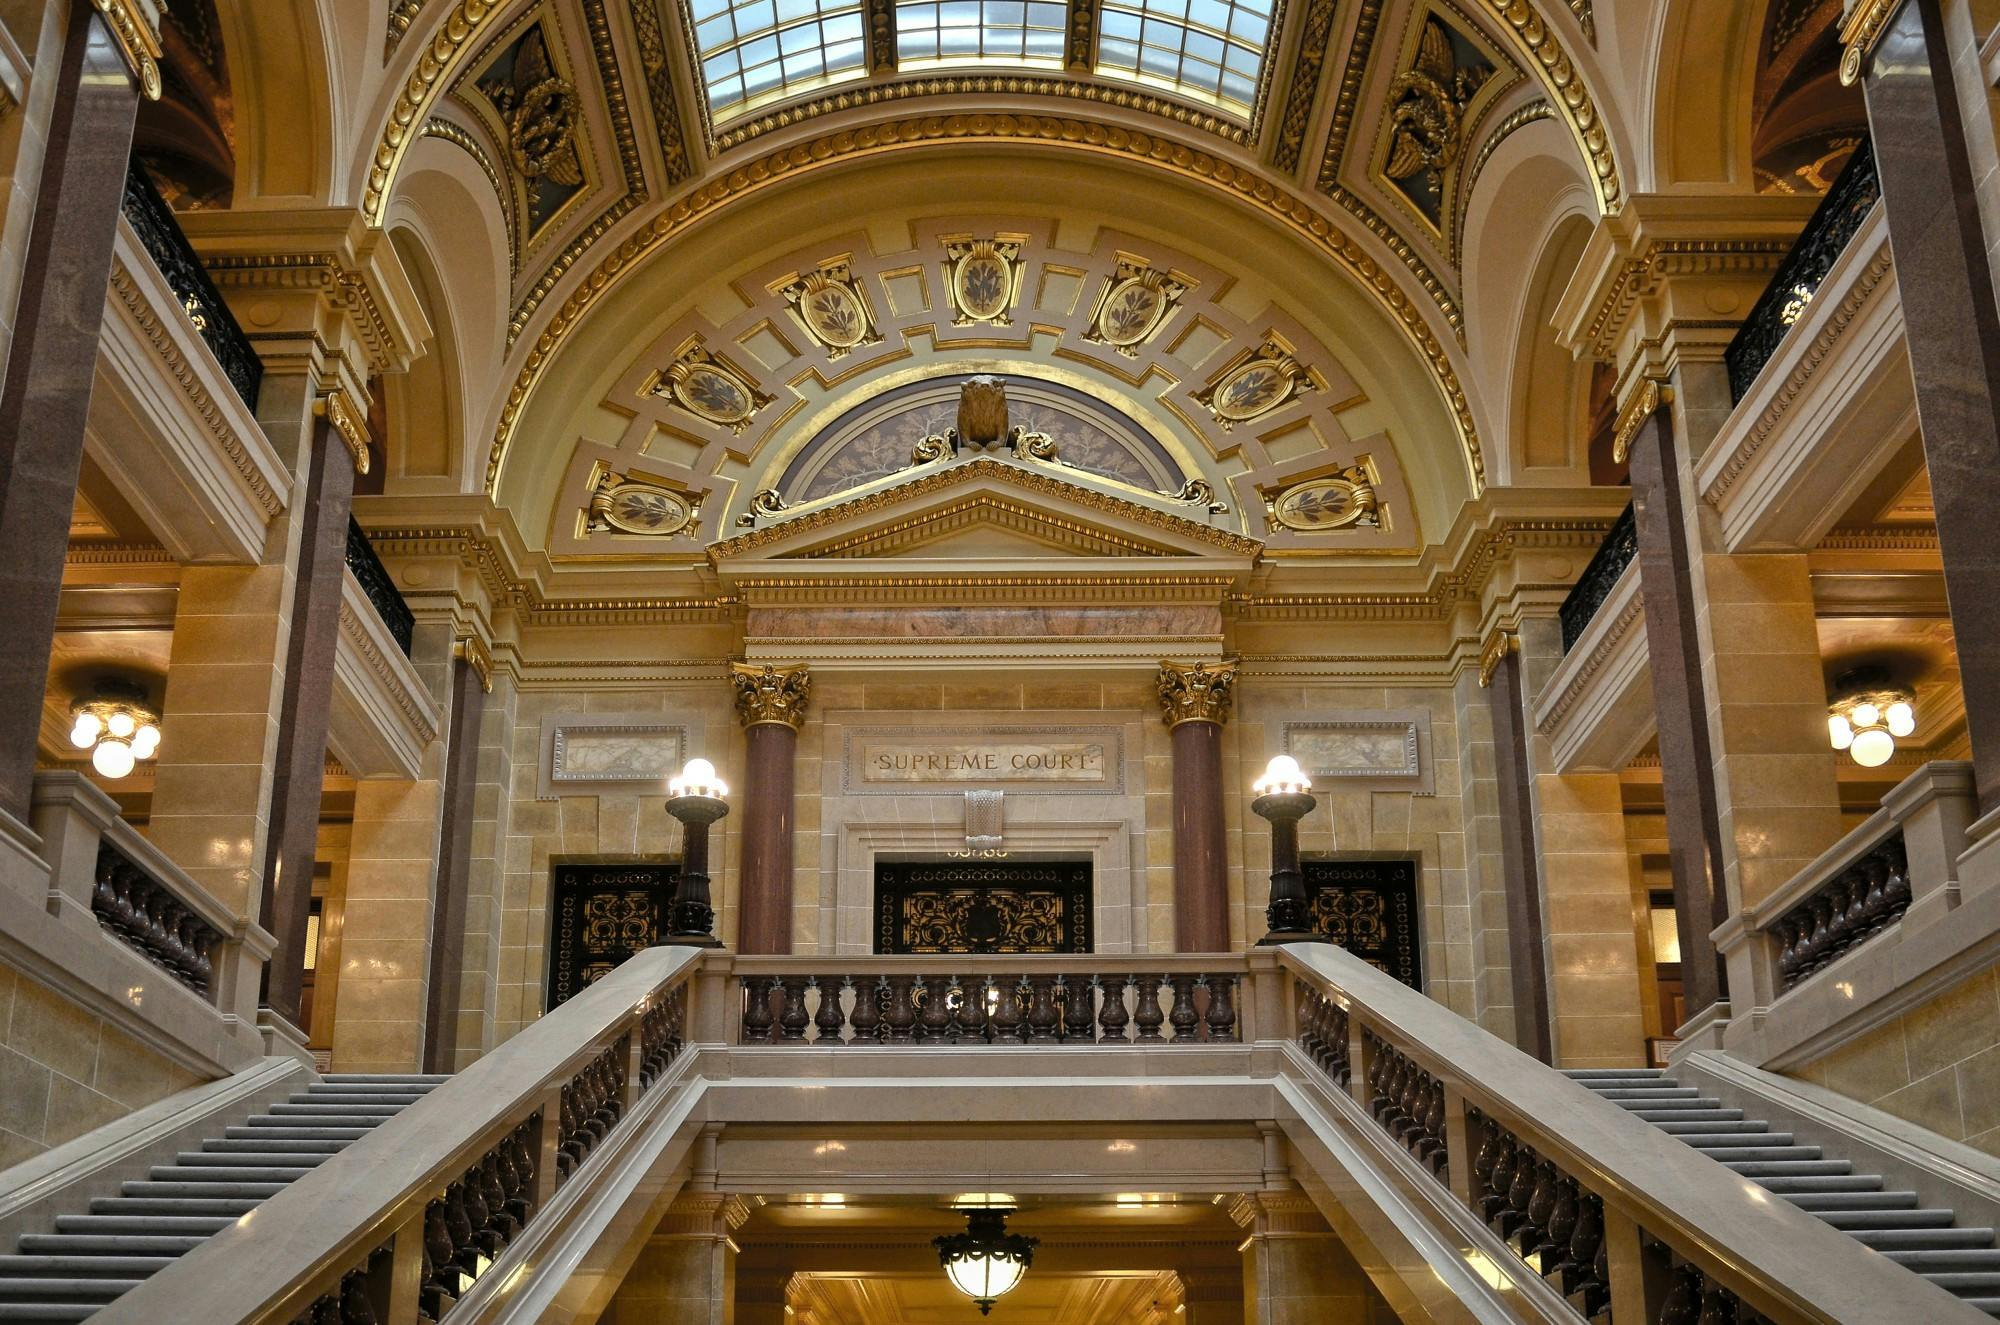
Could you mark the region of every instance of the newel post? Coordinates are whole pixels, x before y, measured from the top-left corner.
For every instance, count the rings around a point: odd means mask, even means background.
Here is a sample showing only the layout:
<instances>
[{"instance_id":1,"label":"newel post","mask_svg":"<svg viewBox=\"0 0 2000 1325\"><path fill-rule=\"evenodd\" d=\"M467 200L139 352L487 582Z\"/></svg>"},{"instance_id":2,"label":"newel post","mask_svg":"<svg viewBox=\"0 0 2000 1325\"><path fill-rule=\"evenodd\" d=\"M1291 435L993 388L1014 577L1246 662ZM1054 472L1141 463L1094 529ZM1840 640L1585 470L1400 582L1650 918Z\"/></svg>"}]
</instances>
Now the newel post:
<instances>
[{"instance_id":1,"label":"newel post","mask_svg":"<svg viewBox=\"0 0 2000 1325\"><path fill-rule=\"evenodd\" d=\"M383 1325L416 1325L420 1318L420 1293L422 1286L423 1241L426 1206L419 1202L397 1228L392 1238L386 1310Z\"/></svg>"}]
</instances>

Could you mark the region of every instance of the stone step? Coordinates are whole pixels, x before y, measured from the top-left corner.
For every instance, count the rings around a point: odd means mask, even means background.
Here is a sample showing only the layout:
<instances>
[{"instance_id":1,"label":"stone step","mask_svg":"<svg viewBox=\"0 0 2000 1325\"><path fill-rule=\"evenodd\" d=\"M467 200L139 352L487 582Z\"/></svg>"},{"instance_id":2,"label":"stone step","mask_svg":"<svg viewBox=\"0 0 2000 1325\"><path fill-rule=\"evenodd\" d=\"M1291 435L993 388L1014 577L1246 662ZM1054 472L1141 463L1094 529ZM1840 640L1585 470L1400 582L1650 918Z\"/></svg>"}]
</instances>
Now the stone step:
<instances>
[{"instance_id":1,"label":"stone step","mask_svg":"<svg viewBox=\"0 0 2000 1325\"><path fill-rule=\"evenodd\" d=\"M1955 1223L1955 1212L1948 1208L1920 1208L1910 1209L1847 1211L1813 1211L1816 1217L1836 1228L1856 1233L1892 1230L1923 1229L1949 1229Z\"/></svg>"},{"instance_id":2,"label":"stone step","mask_svg":"<svg viewBox=\"0 0 2000 1325\"><path fill-rule=\"evenodd\" d=\"M224 1139L231 1141L309 1141L337 1143L341 1147L367 1135L370 1129L359 1127L294 1127L274 1125L265 1127L233 1126L225 1128Z\"/></svg>"},{"instance_id":3,"label":"stone step","mask_svg":"<svg viewBox=\"0 0 2000 1325\"><path fill-rule=\"evenodd\" d=\"M1733 1112L1740 1118L1740 1111L1725 1110L1719 1099L1690 1092L1684 1095L1669 1095L1630 1100L1614 1100L1622 1107L1634 1112L1659 1113L1691 1113L1705 1115L1713 1113Z\"/></svg>"},{"instance_id":4,"label":"stone step","mask_svg":"<svg viewBox=\"0 0 2000 1325\"><path fill-rule=\"evenodd\" d=\"M296 1137L268 1134L279 1129L267 1129L265 1133L250 1137L228 1137L204 1140L200 1153L206 1157L231 1154L294 1155L327 1158L343 1149L349 1140L357 1139L361 1133L342 1139L314 1137Z\"/></svg>"},{"instance_id":5,"label":"stone step","mask_svg":"<svg viewBox=\"0 0 2000 1325\"><path fill-rule=\"evenodd\" d=\"M1823 1159L1821 1147L1814 1145L1786 1145L1780 1144L1719 1147L1702 1147L1703 1152L1716 1161L1731 1165L1748 1162L1805 1161Z\"/></svg>"},{"instance_id":6,"label":"stone step","mask_svg":"<svg viewBox=\"0 0 2000 1325\"><path fill-rule=\"evenodd\" d=\"M225 1216L232 1219L250 1211L262 1202L263 1197L208 1198L128 1196L98 1197L91 1200L88 1211L93 1215L142 1216Z\"/></svg>"},{"instance_id":7,"label":"stone step","mask_svg":"<svg viewBox=\"0 0 2000 1325\"><path fill-rule=\"evenodd\" d=\"M1792 1133L1738 1131L1734 1132L1700 1133L1679 1137L1684 1143L1705 1153L1741 1147L1785 1147L1795 1144Z\"/></svg>"},{"instance_id":8,"label":"stone step","mask_svg":"<svg viewBox=\"0 0 2000 1325\"><path fill-rule=\"evenodd\" d=\"M1991 1316L2000 1317L2000 1297L1979 1297L1965 1299L1969 1304Z\"/></svg>"},{"instance_id":9,"label":"stone step","mask_svg":"<svg viewBox=\"0 0 2000 1325\"><path fill-rule=\"evenodd\" d=\"M1776 1194L1789 1196L1794 1193L1871 1192L1883 1190L1884 1180L1878 1175L1845 1174L1836 1176L1772 1176L1759 1178L1759 1185Z\"/></svg>"},{"instance_id":10,"label":"stone step","mask_svg":"<svg viewBox=\"0 0 2000 1325\"><path fill-rule=\"evenodd\" d=\"M1665 1122L1698 1123L1741 1123L1744 1117L1742 1109L1718 1108L1695 1110L1661 1109L1646 1108L1631 1110L1640 1120L1657 1124Z\"/></svg>"},{"instance_id":11,"label":"stone step","mask_svg":"<svg viewBox=\"0 0 2000 1325\"><path fill-rule=\"evenodd\" d=\"M1810 1213L1848 1212L1914 1209L1919 1206L1919 1198L1914 1191L1861 1191L1857 1192L1805 1192L1790 1194L1786 1197L1792 1204Z\"/></svg>"},{"instance_id":12,"label":"stone step","mask_svg":"<svg viewBox=\"0 0 2000 1325\"><path fill-rule=\"evenodd\" d=\"M35 1325L57 1325L61 1322L85 1321L100 1309L99 1304L28 1304L0 1303L0 1322L31 1322Z\"/></svg>"},{"instance_id":13,"label":"stone step","mask_svg":"<svg viewBox=\"0 0 2000 1325\"><path fill-rule=\"evenodd\" d=\"M172 1263L172 1257L144 1256L0 1255L0 1275L39 1278L57 1277L66 1278L96 1276L132 1280L143 1279Z\"/></svg>"},{"instance_id":14,"label":"stone step","mask_svg":"<svg viewBox=\"0 0 2000 1325\"><path fill-rule=\"evenodd\" d=\"M1779 1160L1763 1161L1729 1162L1724 1166L1745 1177L1844 1176L1852 1174L1852 1164L1844 1160Z\"/></svg>"},{"instance_id":15,"label":"stone step","mask_svg":"<svg viewBox=\"0 0 2000 1325\"><path fill-rule=\"evenodd\" d=\"M1563 1071L1563 1075L1579 1082L1589 1082L1598 1080L1631 1077L1664 1077L1664 1069L1642 1068L1591 1068L1589 1069L1568 1069Z\"/></svg>"},{"instance_id":16,"label":"stone step","mask_svg":"<svg viewBox=\"0 0 2000 1325\"><path fill-rule=\"evenodd\" d=\"M208 1240L201 1236L176 1235L88 1234L59 1234L23 1234L19 1240L19 1254L29 1255L42 1254L71 1256L90 1255L131 1256L135 1255L178 1256Z\"/></svg>"},{"instance_id":17,"label":"stone step","mask_svg":"<svg viewBox=\"0 0 2000 1325\"><path fill-rule=\"evenodd\" d=\"M380 1074L358 1073L328 1073L321 1077L320 1084L339 1085L358 1083L367 1084L383 1083L419 1085L434 1087L451 1079L451 1074Z\"/></svg>"},{"instance_id":18,"label":"stone step","mask_svg":"<svg viewBox=\"0 0 2000 1325\"><path fill-rule=\"evenodd\" d=\"M1959 1296L1992 1296L2000 1300L2000 1271L1980 1272L1935 1271L1923 1276L1935 1284Z\"/></svg>"},{"instance_id":19,"label":"stone step","mask_svg":"<svg viewBox=\"0 0 2000 1325\"><path fill-rule=\"evenodd\" d=\"M292 1105L325 1107L340 1110L351 1109L371 1109L393 1113L419 1101L423 1096L413 1093L351 1092L341 1093L324 1092L316 1088L310 1091L297 1093L289 1097L285 1103Z\"/></svg>"},{"instance_id":20,"label":"stone step","mask_svg":"<svg viewBox=\"0 0 2000 1325\"><path fill-rule=\"evenodd\" d=\"M267 1128L295 1129L302 1128L335 1128L345 1130L370 1130L388 1121L394 1115L349 1115L311 1112L281 1114L260 1114L247 1119L244 1127L259 1130Z\"/></svg>"},{"instance_id":21,"label":"stone step","mask_svg":"<svg viewBox=\"0 0 2000 1325\"><path fill-rule=\"evenodd\" d=\"M129 1279L75 1277L59 1278L33 1278L0 1276L0 1300L22 1300L36 1304L59 1304L77 1301L105 1303L138 1286L141 1280Z\"/></svg>"},{"instance_id":22,"label":"stone step","mask_svg":"<svg viewBox=\"0 0 2000 1325\"><path fill-rule=\"evenodd\" d=\"M54 1231L61 1233L160 1233L211 1236L236 1222L234 1217L221 1215L140 1214L92 1214L57 1216Z\"/></svg>"},{"instance_id":23,"label":"stone step","mask_svg":"<svg viewBox=\"0 0 2000 1325\"><path fill-rule=\"evenodd\" d=\"M215 1183L231 1184L244 1183L287 1184L310 1172L310 1167L301 1165L273 1166L204 1166L177 1164L169 1166L156 1166L150 1169L148 1175L151 1181L190 1184Z\"/></svg>"},{"instance_id":24,"label":"stone step","mask_svg":"<svg viewBox=\"0 0 2000 1325\"><path fill-rule=\"evenodd\" d=\"M128 1197L201 1198L255 1198L260 1201L281 1191L287 1183L241 1180L229 1182L132 1181L121 1184L121 1193Z\"/></svg>"},{"instance_id":25,"label":"stone step","mask_svg":"<svg viewBox=\"0 0 2000 1325\"><path fill-rule=\"evenodd\" d=\"M1881 1250L1889 1259L1923 1274L1934 1272L1971 1272L2000 1273L2000 1249L1914 1249L1890 1248Z\"/></svg>"},{"instance_id":26,"label":"stone step","mask_svg":"<svg viewBox=\"0 0 2000 1325\"><path fill-rule=\"evenodd\" d=\"M175 1166L208 1169L264 1168L303 1169L315 1167L339 1151L322 1148L313 1149L294 1149L279 1145L246 1149L209 1150L207 1146L227 1143L206 1142L202 1150L194 1152L178 1152Z\"/></svg>"},{"instance_id":27,"label":"stone step","mask_svg":"<svg viewBox=\"0 0 2000 1325\"><path fill-rule=\"evenodd\" d=\"M291 1102L272 1104L262 1117L298 1118L303 1117L334 1120L369 1118L381 1123L394 1116L397 1110L377 1104L322 1100L314 1100L309 1102Z\"/></svg>"},{"instance_id":28,"label":"stone step","mask_svg":"<svg viewBox=\"0 0 2000 1325\"><path fill-rule=\"evenodd\" d=\"M1685 1139L1694 1136L1736 1133L1769 1133L1769 1123L1756 1120L1702 1120L1677 1118L1667 1121L1647 1120L1654 1121L1654 1125L1667 1134Z\"/></svg>"},{"instance_id":29,"label":"stone step","mask_svg":"<svg viewBox=\"0 0 2000 1325\"><path fill-rule=\"evenodd\" d=\"M1673 1086L1662 1083L1645 1085L1635 1084L1609 1088L1597 1089L1592 1092L1604 1099L1619 1102L1635 1100L1673 1100L1702 1098L1697 1088Z\"/></svg>"},{"instance_id":30,"label":"stone step","mask_svg":"<svg viewBox=\"0 0 2000 1325\"><path fill-rule=\"evenodd\" d=\"M1849 1234L1862 1244L1877 1250L1930 1251L1991 1249L1995 1242L1995 1230L1989 1227L1946 1227L1853 1231Z\"/></svg>"}]
</instances>

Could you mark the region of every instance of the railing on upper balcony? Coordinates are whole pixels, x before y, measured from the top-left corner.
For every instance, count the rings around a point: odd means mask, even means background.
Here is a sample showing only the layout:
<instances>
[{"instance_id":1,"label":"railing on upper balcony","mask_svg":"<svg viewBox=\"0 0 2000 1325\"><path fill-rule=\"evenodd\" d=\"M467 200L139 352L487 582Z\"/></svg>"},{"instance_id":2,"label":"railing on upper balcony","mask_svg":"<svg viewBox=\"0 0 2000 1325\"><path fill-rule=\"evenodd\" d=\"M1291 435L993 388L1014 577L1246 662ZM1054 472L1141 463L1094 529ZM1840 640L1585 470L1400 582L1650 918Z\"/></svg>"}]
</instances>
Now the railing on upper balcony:
<instances>
[{"instance_id":1,"label":"railing on upper balcony","mask_svg":"<svg viewBox=\"0 0 2000 1325\"><path fill-rule=\"evenodd\" d=\"M1233 1043L1240 1041L1238 990L1246 972L1242 959L1209 957L987 956L957 954L931 957L880 957L858 961L743 957L736 960L742 1043L854 1047L880 1043L943 1046Z\"/></svg>"},{"instance_id":2,"label":"railing on upper balcony","mask_svg":"<svg viewBox=\"0 0 2000 1325\"><path fill-rule=\"evenodd\" d=\"M122 205L123 214L198 333L243 401L254 411L263 371L261 361L227 306L164 199L158 193L140 163L135 158L128 163Z\"/></svg>"},{"instance_id":3,"label":"railing on upper balcony","mask_svg":"<svg viewBox=\"0 0 2000 1325\"><path fill-rule=\"evenodd\" d=\"M1566 653L1573 647L1608 598L1620 577L1637 553L1636 527L1633 507L1629 504L1606 534L1605 539L1559 609L1563 648Z\"/></svg>"},{"instance_id":4,"label":"railing on upper balcony","mask_svg":"<svg viewBox=\"0 0 2000 1325\"><path fill-rule=\"evenodd\" d=\"M345 558L347 568L354 574L363 592L406 657L412 651L414 615L394 583L365 532L351 516L347 534Z\"/></svg>"},{"instance_id":5,"label":"railing on upper balcony","mask_svg":"<svg viewBox=\"0 0 2000 1325\"><path fill-rule=\"evenodd\" d=\"M1864 137L1741 327L1724 354L1733 401L1741 401L1803 313L1855 234L1860 230L1881 194L1872 142Z\"/></svg>"},{"instance_id":6,"label":"railing on upper balcony","mask_svg":"<svg viewBox=\"0 0 2000 1325\"><path fill-rule=\"evenodd\" d=\"M164 872L149 870L112 834L105 835L98 843L92 911L104 929L204 999L213 999L217 961L226 936L221 928L204 917L184 894L187 886Z\"/></svg>"}]
</instances>

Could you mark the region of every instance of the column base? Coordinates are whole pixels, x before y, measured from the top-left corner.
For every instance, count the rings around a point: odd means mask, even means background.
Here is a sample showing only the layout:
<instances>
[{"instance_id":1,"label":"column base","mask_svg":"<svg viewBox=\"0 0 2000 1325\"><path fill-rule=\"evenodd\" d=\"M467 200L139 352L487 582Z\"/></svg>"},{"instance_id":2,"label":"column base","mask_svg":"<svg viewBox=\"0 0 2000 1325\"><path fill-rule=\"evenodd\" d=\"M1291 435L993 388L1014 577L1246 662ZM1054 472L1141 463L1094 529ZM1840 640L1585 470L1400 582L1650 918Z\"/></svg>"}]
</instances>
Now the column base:
<instances>
[{"instance_id":1,"label":"column base","mask_svg":"<svg viewBox=\"0 0 2000 1325\"><path fill-rule=\"evenodd\" d=\"M317 1068L314 1056L308 1046L308 1038L306 1034L268 1006L260 1006L257 1011L257 1028L267 1056L294 1057L316 1072Z\"/></svg>"}]
</instances>

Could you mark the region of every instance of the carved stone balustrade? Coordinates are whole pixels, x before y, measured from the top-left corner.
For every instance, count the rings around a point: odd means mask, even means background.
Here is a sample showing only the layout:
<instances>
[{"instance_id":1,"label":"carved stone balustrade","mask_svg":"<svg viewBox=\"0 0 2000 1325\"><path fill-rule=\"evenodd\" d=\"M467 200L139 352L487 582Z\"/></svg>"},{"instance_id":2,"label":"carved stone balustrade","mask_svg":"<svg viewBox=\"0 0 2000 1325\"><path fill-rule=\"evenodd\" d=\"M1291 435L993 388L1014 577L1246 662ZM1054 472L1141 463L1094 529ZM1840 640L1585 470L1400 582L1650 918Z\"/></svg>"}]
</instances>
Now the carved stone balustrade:
<instances>
[{"instance_id":1,"label":"carved stone balustrade","mask_svg":"<svg viewBox=\"0 0 2000 1325\"><path fill-rule=\"evenodd\" d=\"M738 957L735 967L742 1008L740 1043L854 1048L877 1044L934 1046L1235 1043L1241 1039L1239 987L1246 973L1240 959L1152 957L1003 957L952 955L933 957L883 957L868 961Z\"/></svg>"},{"instance_id":2,"label":"carved stone balustrade","mask_svg":"<svg viewBox=\"0 0 2000 1325\"><path fill-rule=\"evenodd\" d=\"M1883 798L1882 807L1777 891L1753 904L1715 931L1716 944L1728 962L1733 1014L1724 1045L1756 1065L1780 1062L1845 1019L1866 1014L1871 1004L1919 981L1945 955L1912 957L1927 944L1910 945L1920 933L1949 933L1949 919L1961 904L1960 866L1976 811L1970 763L1938 761L1923 765Z\"/></svg>"}]
</instances>

